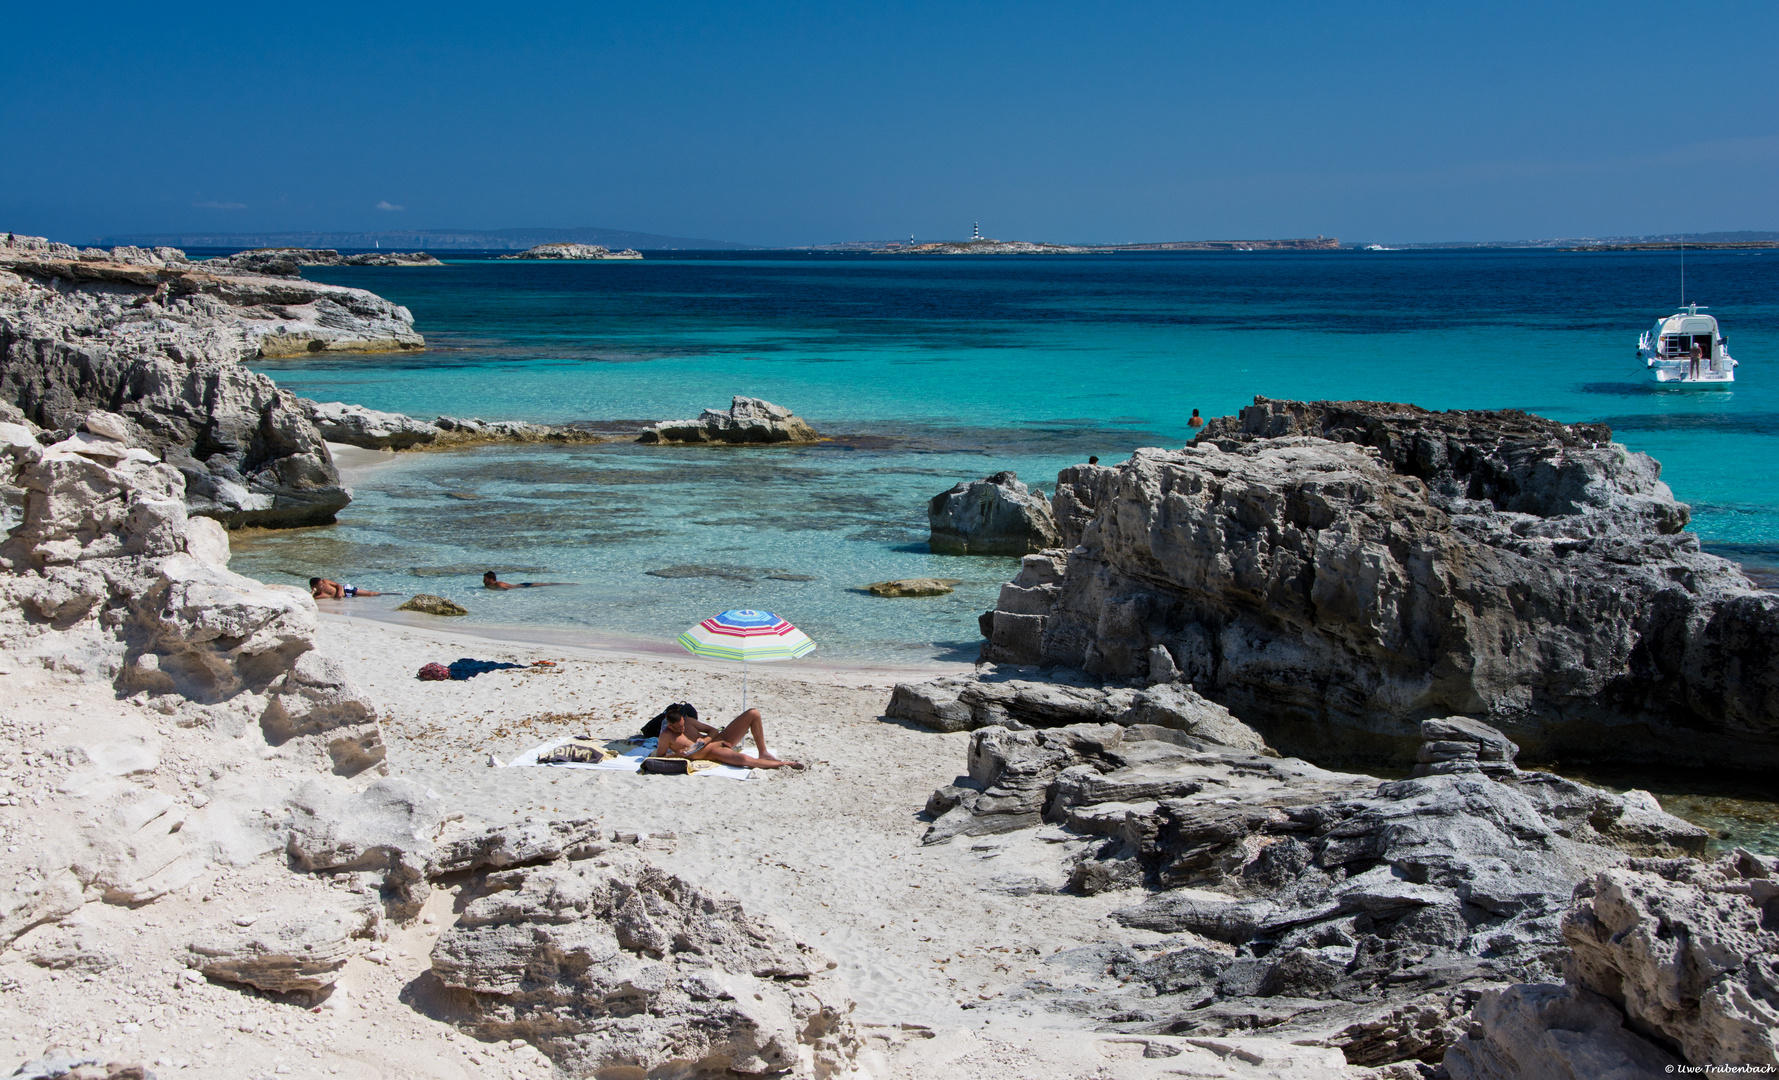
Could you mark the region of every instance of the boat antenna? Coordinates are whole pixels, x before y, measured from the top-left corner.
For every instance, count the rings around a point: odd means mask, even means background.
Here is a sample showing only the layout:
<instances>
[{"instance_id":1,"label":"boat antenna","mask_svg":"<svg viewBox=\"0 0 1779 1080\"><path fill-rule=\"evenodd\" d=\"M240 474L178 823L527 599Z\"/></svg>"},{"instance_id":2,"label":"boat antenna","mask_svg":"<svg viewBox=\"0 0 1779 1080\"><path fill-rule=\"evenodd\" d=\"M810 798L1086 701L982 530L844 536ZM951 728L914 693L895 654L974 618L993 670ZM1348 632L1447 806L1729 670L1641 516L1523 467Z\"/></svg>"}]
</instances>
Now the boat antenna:
<instances>
[{"instance_id":1,"label":"boat antenna","mask_svg":"<svg viewBox=\"0 0 1779 1080\"><path fill-rule=\"evenodd\" d=\"M1684 238L1680 243L1680 306L1685 307L1685 249Z\"/></svg>"}]
</instances>

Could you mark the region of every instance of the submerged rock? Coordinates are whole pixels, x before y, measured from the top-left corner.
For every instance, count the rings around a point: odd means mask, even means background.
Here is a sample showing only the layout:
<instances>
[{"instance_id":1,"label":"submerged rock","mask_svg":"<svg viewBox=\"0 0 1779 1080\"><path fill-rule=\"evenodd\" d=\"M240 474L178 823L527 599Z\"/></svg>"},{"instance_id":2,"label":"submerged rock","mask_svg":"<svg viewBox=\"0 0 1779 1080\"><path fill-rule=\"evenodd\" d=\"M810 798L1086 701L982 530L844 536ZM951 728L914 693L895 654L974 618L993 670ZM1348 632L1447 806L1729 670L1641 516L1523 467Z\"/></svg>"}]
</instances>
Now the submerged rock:
<instances>
[{"instance_id":1,"label":"submerged rock","mask_svg":"<svg viewBox=\"0 0 1779 1080\"><path fill-rule=\"evenodd\" d=\"M1142 450L1118 467L1078 466L1060 473L1054 508L1067 549L1029 556L997 606L983 658L1001 662L1069 666L1106 678L1147 679L1160 646L1171 669L1248 720L1279 745L1326 759L1405 759L1418 742L1420 720L1448 716L1480 716L1540 758L1646 760L1758 768L1779 762L1779 596L1757 591L1731 562L1703 553L1652 459L1626 450L1600 425L1564 425L1518 412L1430 412L1411 406L1364 402L1257 402L1238 418L1218 418L1184 450Z\"/></svg>"},{"instance_id":2,"label":"submerged rock","mask_svg":"<svg viewBox=\"0 0 1779 1080\"><path fill-rule=\"evenodd\" d=\"M1023 555L1056 546L1060 537L1048 502L1018 481L1016 473L1007 470L975 482L961 482L929 500L928 513L930 529L929 547L934 553L962 555Z\"/></svg>"},{"instance_id":3,"label":"submerged rock","mask_svg":"<svg viewBox=\"0 0 1779 1080\"><path fill-rule=\"evenodd\" d=\"M396 610L411 611L440 616L465 616L469 614L467 609L453 601L436 595L420 593L409 598Z\"/></svg>"},{"instance_id":4,"label":"submerged rock","mask_svg":"<svg viewBox=\"0 0 1779 1080\"><path fill-rule=\"evenodd\" d=\"M818 441L820 437L808 423L784 408L760 399L736 395L728 412L707 408L696 420L662 421L645 430L636 439L640 443L710 444L802 443Z\"/></svg>"},{"instance_id":5,"label":"submerged rock","mask_svg":"<svg viewBox=\"0 0 1779 1080\"><path fill-rule=\"evenodd\" d=\"M907 597L919 597L945 595L953 592L953 586L961 583L961 579L916 578L877 582L866 585L865 589L873 596L892 598Z\"/></svg>"}]
</instances>

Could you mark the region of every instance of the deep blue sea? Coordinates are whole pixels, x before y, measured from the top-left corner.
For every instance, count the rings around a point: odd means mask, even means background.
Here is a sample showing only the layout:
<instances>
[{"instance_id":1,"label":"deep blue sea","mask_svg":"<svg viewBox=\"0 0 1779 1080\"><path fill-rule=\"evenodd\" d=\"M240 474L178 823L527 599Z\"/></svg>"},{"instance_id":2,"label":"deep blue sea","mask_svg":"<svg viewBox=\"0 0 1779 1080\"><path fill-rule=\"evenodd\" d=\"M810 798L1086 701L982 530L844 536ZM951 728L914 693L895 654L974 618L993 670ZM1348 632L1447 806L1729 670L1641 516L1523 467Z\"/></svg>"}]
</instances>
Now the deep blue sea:
<instances>
[{"instance_id":1,"label":"deep blue sea","mask_svg":"<svg viewBox=\"0 0 1779 1080\"><path fill-rule=\"evenodd\" d=\"M237 569L271 581L326 575L370 588L444 593L471 608L473 624L542 627L663 642L713 611L742 606L773 609L809 631L827 661L912 663L975 657L977 622L1017 560L938 557L925 552L927 499L955 482L1009 469L1049 493L1057 469L1093 454L1112 464L1137 447L1184 443L1189 413L1232 414L1254 397L1384 399L1437 408L1522 408L1561 420L1609 422L1620 441L1656 457L1706 543L1766 574L1779 567L1779 251L1687 253L1687 295L1719 318L1740 367L1733 391L1657 390L1644 382L1635 339L1680 300L1675 252L1441 251L994 257L652 253L643 262L533 263L462 259L441 268L311 268L311 278L369 289L410 307L430 346L424 353L259 362L256 367L299 395L407 413L615 425L690 416L742 393L789 406L833 440L808 448L496 447L406 455L356 481L356 497L335 526L252 538L238 545ZM951 597L874 600L861 585L911 575L964 579ZM511 579L574 582L570 587L491 594L477 586L489 566Z\"/></svg>"}]
</instances>

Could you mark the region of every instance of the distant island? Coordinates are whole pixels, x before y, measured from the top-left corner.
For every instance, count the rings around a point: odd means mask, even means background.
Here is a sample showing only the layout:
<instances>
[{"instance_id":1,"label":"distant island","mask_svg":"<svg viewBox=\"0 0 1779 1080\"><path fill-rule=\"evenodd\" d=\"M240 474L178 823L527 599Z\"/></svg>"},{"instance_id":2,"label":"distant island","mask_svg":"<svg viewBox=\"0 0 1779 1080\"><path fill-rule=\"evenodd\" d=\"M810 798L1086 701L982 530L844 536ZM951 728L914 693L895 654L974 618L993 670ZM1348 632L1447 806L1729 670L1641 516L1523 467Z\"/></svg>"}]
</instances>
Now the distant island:
<instances>
[{"instance_id":1,"label":"distant island","mask_svg":"<svg viewBox=\"0 0 1779 1080\"><path fill-rule=\"evenodd\" d=\"M1073 245L1026 241L1009 241L978 237L967 240L906 244L897 243L829 245L817 250L854 250L893 254L1080 254L1150 251L1247 251L1270 250L1339 250L1342 246L1337 238L1319 236L1312 239L1203 241L1183 241L1106 245Z\"/></svg>"},{"instance_id":2,"label":"distant island","mask_svg":"<svg viewBox=\"0 0 1779 1080\"><path fill-rule=\"evenodd\" d=\"M595 227L532 227L495 230L437 229L336 232L263 232L219 233L193 232L110 236L99 241L103 245L171 246L180 248L235 249L274 247L323 248L359 251L381 249L403 250L518 251L544 244L565 243L597 245L613 249L659 250L753 250L757 246L719 240L690 238Z\"/></svg>"},{"instance_id":3,"label":"distant island","mask_svg":"<svg viewBox=\"0 0 1779 1080\"><path fill-rule=\"evenodd\" d=\"M571 243L547 243L534 246L526 251L498 256L498 260L639 260L644 257L637 251L629 248L615 253L603 246Z\"/></svg>"}]
</instances>

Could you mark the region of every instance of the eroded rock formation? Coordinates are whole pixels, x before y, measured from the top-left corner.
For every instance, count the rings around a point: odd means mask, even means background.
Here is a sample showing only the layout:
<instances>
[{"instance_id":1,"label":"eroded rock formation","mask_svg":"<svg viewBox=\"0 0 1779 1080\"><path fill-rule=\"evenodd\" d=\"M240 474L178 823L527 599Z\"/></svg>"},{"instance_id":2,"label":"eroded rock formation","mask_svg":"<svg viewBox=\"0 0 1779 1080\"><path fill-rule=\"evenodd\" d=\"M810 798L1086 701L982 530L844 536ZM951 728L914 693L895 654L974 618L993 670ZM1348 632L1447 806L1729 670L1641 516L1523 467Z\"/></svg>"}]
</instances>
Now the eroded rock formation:
<instances>
[{"instance_id":1,"label":"eroded rock formation","mask_svg":"<svg viewBox=\"0 0 1779 1080\"><path fill-rule=\"evenodd\" d=\"M1061 473L1053 506L1066 549L1030 556L993 613L985 659L1075 667L1103 677L1146 678L1160 647L1172 668L1284 747L1321 758L1407 757L1422 719L1454 714L1485 718L1539 758L1653 760L1763 767L1779 761L1779 596L1759 591L1728 561L1703 553L1652 459L1626 450L1598 425L1563 425L1518 412L1435 413L1405 405L1258 401L1238 418L1216 419L1183 451L1142 450L1118 467L1080 466Z\"/></svg>"},{"instance_id":2,"label":"eroded rock formation","mask_svg":"<svg viewBox=\"0 0 1779 1080\"><path fill-rule=\"evenodd\" d=\"M97 409L122 416L131 442L172 464L183 475L189 509L232 526L327 524L349 500L321 437L289 393L239 364L255 357L422 348L407 310L362 290L208 269L173 249L85 251L16 236L14 246L0 249L0 272L17 284L0 283L0 400L14 405L34 424L51 430L78 431L86 413Z\"/></svg>"},{"instance_id":3,"label":"eroded rock formation","mask_svg":"<svg viewBox=\"0 0 1779 1080\"><path fill-rule=\"evenodd\" d=\"M1040 977L986 1009L1043 1009L1093 1017L1104 1031L1205 1036L1262 1028L1271 1037L1340 1047L1353 1065L1380 1065L1412 1059L1435 1064L1472 1025L1470 1013L1486 989L1554 978L1563 964L1563 922L1575 882L1626 867L1632 855L1684 860L1704 850L1705 831L1664 813L1645 793L1618 795L1499 760L1490 750L1512 744L1475 722L1428 721L1423 734L1438 773L1388 783L1233 747L1175 729L1102 722L1110 694L1064 686L1048 697L1046 725L1027 730L983 726L971 738L967 775L932 794L928 843L1048 827L1073 889L1086 894L1144 887L1115 918L1174 938L1143 950L1109 946L1057 958L1070 978ZM989 697L949 687L919 694L927 699ZM1086 723L1065 724L1069 702Z\"/></svg>"},{"instance_id":4,"label":"eroded rock formation","mask_svg":"<svg viewBox=\"0 0 1779 1080\"><path fill-rule=\"evenodd\" d=\"M433 948L432 972L443 984L471 994L474 1007L460 1023L481 1038L530 1040L575 1075L707 1075L787 1073L822 1077L849 1073L860 1045L849 1016L853 1005L827 973L835 964L769 920L744 911L736 901L704 892L615 844L589 851L588 858L488 873L460 900L461 914Z\"/></svg>"}]
</instances>

